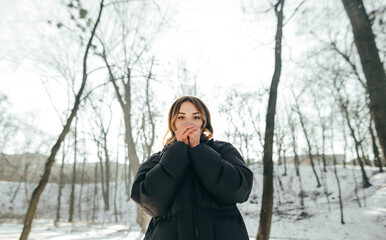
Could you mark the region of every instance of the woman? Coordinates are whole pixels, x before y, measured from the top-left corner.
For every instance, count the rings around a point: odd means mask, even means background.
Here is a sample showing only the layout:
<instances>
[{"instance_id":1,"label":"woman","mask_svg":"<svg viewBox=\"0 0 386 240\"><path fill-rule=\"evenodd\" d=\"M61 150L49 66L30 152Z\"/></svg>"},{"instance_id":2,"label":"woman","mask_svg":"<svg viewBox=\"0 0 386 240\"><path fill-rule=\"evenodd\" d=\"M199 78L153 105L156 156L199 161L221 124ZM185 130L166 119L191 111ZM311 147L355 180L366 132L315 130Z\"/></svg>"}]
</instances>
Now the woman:
<instances>
[{"instance_id":1,"label":"woman","mask_svg":"<svg viewBox=\"0 0 386 240\"><path fill-rule=\"evenodd\" d=\"M221 141L214 141L212 137L213 131L209 110L200 99L192 96L183 96L176 100L171 107L168 117L168 126L171 137L167 139L163 150L152 155L140 166L132 188L131 197L143 211L152 217L145 235L145 240L249 240L245 224L235 203L243 203L248 199L252 186L253 174L245 164L239 152L229 143Z\"/></svg>"}]
</instances>

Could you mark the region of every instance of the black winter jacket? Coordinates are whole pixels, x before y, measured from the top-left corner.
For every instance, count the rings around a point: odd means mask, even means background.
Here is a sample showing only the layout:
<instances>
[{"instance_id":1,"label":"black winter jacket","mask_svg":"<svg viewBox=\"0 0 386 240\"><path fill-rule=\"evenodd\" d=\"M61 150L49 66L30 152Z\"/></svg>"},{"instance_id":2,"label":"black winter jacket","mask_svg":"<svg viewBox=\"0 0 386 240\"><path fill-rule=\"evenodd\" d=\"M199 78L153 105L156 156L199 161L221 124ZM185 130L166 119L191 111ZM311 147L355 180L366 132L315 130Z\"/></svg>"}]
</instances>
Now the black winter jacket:
<instances>
[{"instance_id":1,"label":"black winter jacket","mask_svg":"<svg viewBox=\"0 0 386 240\"><path fill-rule=\"evenodd\" d=\"M145 235L144 240L249 240L248 234L243 219L235 203L243 203L248 199L252 186L253 173L245 164L239 152L228 142L209 140L201 140L200 144L192 148L182 142L175 142L164 150L156 153L151 156L140 166L132 187L131 197L139 207L152 217Z\"/></svg>"}]
</instances>

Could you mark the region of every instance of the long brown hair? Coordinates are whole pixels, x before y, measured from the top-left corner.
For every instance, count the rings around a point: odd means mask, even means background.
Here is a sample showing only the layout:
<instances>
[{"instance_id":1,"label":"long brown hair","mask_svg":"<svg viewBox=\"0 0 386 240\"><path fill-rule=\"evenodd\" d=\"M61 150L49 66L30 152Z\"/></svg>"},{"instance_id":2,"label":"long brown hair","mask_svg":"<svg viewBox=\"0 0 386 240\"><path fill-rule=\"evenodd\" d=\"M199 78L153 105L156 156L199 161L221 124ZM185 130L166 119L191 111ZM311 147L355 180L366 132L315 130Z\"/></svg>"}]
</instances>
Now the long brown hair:
<instances>
[{"instance_id":1,"label":"long brown hair","mask_svg":"<svg viewBox=\"0 0 386 240\"><path fill-rule=\"evenodd\" d=\"M188 101L195 105L200 115L203 120L203 126L202 124L203 132L200 139L209 139L213 137L213 128L211 122L211 118L210 113L207 107L202 100L196 97L192 96L182 96L175 101L172 105L169 111L168 116L168 130L165 135L163 139L163 144L164 148L173 143L177 141L175 133L176 129L175 124L175 120L176 120L181 107L182 103ZM165 139L168 133L171 133L171 135L165 142Z\"/></svg>"}]
</instances>

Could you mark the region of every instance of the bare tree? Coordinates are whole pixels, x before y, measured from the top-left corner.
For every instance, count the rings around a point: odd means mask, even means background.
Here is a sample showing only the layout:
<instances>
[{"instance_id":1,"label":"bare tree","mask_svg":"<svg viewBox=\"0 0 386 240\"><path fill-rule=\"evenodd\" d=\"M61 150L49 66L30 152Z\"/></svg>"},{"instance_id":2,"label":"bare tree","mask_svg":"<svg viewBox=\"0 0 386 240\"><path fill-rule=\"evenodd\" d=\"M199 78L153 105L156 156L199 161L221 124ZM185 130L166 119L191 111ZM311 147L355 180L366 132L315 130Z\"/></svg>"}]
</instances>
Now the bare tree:
<instances>
[{"instance_id":1,"label":"bare tree","mask_svg":"<svg viewBox=\"0 0 386 240\"><path fill-rule=\"evenodd\" d=\"M375 41L375 36L372 30L371 24L362 0L341 0L351 23L355 42L361 61L363 71L367 81L368 90L370 97L370 110L373 117L380 143L385 157L386 152L386 105L386 77L383 64L380 59L378 50Z\"/></svg>"},{"instance_id":2,"label":"bare tree","mask_svg":"<svg viewBox=\"0 0 386 240\"><path fill-rule=\"evenodd\" d=\"M260 109L259 107L262 100L263 94L252 90L240 88L236 86L231 90L226 92L223 96L224 100L220 101L219 109L219 113L223 115L222 117L227 119L228 127L225 134L230 138L232 137L231 141L235 144L239 145L239 149L247 164L250 166L252 158L259 159L258 154L259 155L263 145L262 135L260 129ZM249 119L255 119L252 121Z\"/></svg>"},{"instance_id":3,"label":"bare tree","mask_svg":"<svg viewBox=\"0 0 386 240\"><path fill-rule=\"evenodd\" d=\"M284 171L283 176L286 176L287 174L286 152L287 149L286 148L284 140L285 136L284 128L282 126L278 120L277 118L276 120L277 125L277 129L275 132L276 143L277 147L278 157L278 164L279 166L283 164L284 163ZM283 159L283 163L282 162Z\"/></svg>"},{"instance_id":4,"label":"bare tree","mask_svg":"<svg viewBox=\"0 0 386 240\"><path fill-rule=\"evenodd\" d=\"M359 164L361 168L363 183L363 187L366 188L370 186L371 186L364 168L359 152L359 147L360 143L357 138L355 132L355 131L351 123L350 117L348 111L348 105L349 101L348 100L344 100L341 94L341 88L338 84L337 78L334 82L334 86L336 91L336 98L344 118L346 119L347 126L348 126L352 137L355 143L355 150L357 155L357 159Z\"/></svg>"},{"instance_id":5,"label":"bare tree","mask_svg":"<svg viewBox=\"0 0 386 240\"><path fill-rule=\"evenodd\" d=\"M273 141L274 133L277 92L282 67L281 56L281 52L282 48L281 44L282 40L283 20L283 16L284 0L278 0L274 7L277 18L277 26L275 40L275 70L272 79L267 110L265 135L264 140L264 150L263 161L264 165L263 178L263 193L261 210L260 215L259 229L255 240L268 240L269 238L272 218L273 196L273 163L272 159L273 151Z\"/></svg>"},{"instance_id":6,"label":"bare tree","mask_svg":"<svg viewBox=\"0 0 386 240\"><path fill-rule=\"evenodd\" d=\"M331 149L333 158L334 172L338 187L338 193L340 209L341 217L341 223L344 224L345 224L344 219L343 208L343 204L341 188L340 182L336 166L336 159L334 151L334 136L333 119L333 115L331 114L330 124L331 130Z\"/></svg>"},{"instance_id":7,"label":"bare tree","mask_svg":"<svg viewBox=\"0 0 386 240\"><path fill-rule=\"evenodd\" d=\"M305 118L302 113L301 114L300 107L298 101L299 96L295 96L294 92L292 90L293 97L295 101L295 106L294 110L298 115L301 125L304 135L305 136L308 148L308 154L312 169L317 182L317 188L321 187L320 181L315 169L314 160L313 162L312 146L311 144L309 135L305 125Z\"/></svg>"},{"instance_id":8,"label":"bare tree","mask_svg":"<svg viewBox=\"0 0 386 240\"><path fill-rule=\"evenodd\" d=\"M110 196L111 168L110 164L111 156L108 137L111 127L113 115L112 108L112 102L115 100L109 100L109 102L105 104L106 98L106 88L104 88L102 94L99 98L97 102L101 104L97 105L92 98L87 98L90 104L92 109L92 113L94 116L90 122L93 123L93 129L91 133L92 138L98 149L97 154L99 161L101 177L101 186L105 209L107 212L110 208Z\"/></svg>"},{"instance_id":9,"label":"bare tree","mask_svg":"<svg viewBox=\"0 0 386 240\"><path fill-rule=\"evenodd\" d=\"M322 132L322 155L323 171L326 172L327 172L326 165L326 158L325 154L326 144L326 134L327 126L325 118L327 118L326 117L322 115L321 106L319 105L319 101L317 100L321 99L315 95L317 94L311 89L312 94L313 98L314 105L317 111L319 121Z\"/></svg>"},{"instance_id":10,"label":"bare tree","mask_svg":"<svg viewBox=\"0 0 386 240\"><path fill-rule=\"evenodd\" d=\"M60 220L61 200L63 188L64 186L64 166L66 154L65 141L63 141L62 156L62 160L60 168L60 173L58 190L57 205L55 222L55 226Z\"/></svg>"},{"instance_id":11,"label":"bare tree","mask_svg":"<svg viewBox=\"0 0 386 240\"><path fill-rule=\"evenodd\" d=\"M122 110L125 130L125 137L124 139L129 163L126 172L126 190L129 197L131 195L130 191L132 178L136 175L140 164L138 155L142 149L141 144L137 144L135 137L139 137L140 127L138 123L143 116L142 104L147 101L136 90L136 80L154 79L153 66L154 59L150 51L152 42L163 25L162 21L158 26L153 23L157 20L157 15L147 16L150 11L149 2L145 1L133 6L133 2L120 2L114 5L114 26L118 26L117 31L106 31L112 32L113 36L104 35L98 36L99 41L101 48L97 50L97 54L103 62L108 72L108 77L115 94L117 100ZM145 223L137 222L141 225L142 230L146 229ZM150 21L152 25L145 25ZM140 81L141 85L143 86L144 81Z\"/></svg>"},{"instance_id":12,"label":"bare tree","mask_svg":"<svg viewBox=\"0 0 386 240\"><path fill-rule=\"evenodd\" d=\"M380 173L383 172L383 166L382 161L379 155L378 147L376 142L374 132L372 126L372 119L370 119L369 130L369 132L371 136L373 152L374 156L374 160L378 163L379 171Z\"/></svg>"},{"instance_id":13,"label":"bare tree","mask_svg":"<svg viewBox=\"0 0 386 240\"><path fill-rule=\"evenodd\" d=\"M115 222L118 223L118 216L117 199L118 185L119 175L118 177L119 171L119 160L118 162L119 156L119 145L117 148L116 166L115 178L114 195L114 210Z\"/></svg>"},{"instance_id":14,"label":"bare tree","mask_svg":"<svg viewBox=\"0 0 386 240\"><path fill-rule=\"evenodd\" d=\"M346 168L347 154L348 143L347 138L346 130L344 122L344 119L342 123L341 122L342 128L340 129L342 129L344 141L344 159L343 164L344 168Z\"/></svg>"},{"instance_id":15,"label":"bare tree","mask_svg":"<svg viewBox=\"0 0 386 240\"><path fill-rule=\"evenodd\" d=\"M142 113L142 118L141 131L143 138L143 143L142 145L144 150L143 153L143 159L146 159L151 155L155 140L156 135L155 133L156 125L156 121L159 116L159 114L152 109L152 104L153 102L151 96L153 95L151 90L150 87L150 81L152 77L152 70L154 62L154 58L152 61L151 67L146 80L145 95L146 100L145 101L146 109L147 110Z\"/></svg>"},{"instance_id":16,"label":"bare tree","mask_svg":"<svg viewBox=\"0 0 386 240\"><path fill-rule=\"evenodd\" d=\"M103 149L101 141L103 135L101 132L99 137L97 137L95 133L91 133L93 134L93 139L96 145L97 149L97 155L99 162L101 177L100 175L101 181L101 188L102 192L101 192L103 199L105 207L105 211L108 208L107 203L105 185L105 177L104 164L103 153ZM97 184L97 182L98 176L96 175L95 176L96 180L95 180ZM102 131L100 128L99 131ZM95 164L98 165L98 163Z\"/></svg>"},{"instance_id":17,"label":"bare tree","mask_svg":"<svg viewBox=\"0 0 386 240\"><path fill-rule=\"evenodd\" d=\"M79 196L78 201L78 210L79 220L83 219L82 218L82 208L83 196L84 180L85 170L86 158L86 154L85 150L83 150L82 157L83 158L81 170L80 188ZM86 146L84 133L83 135L83 149L85 149Z\"/></svg>"},{"instance_id":18,"label":"bare tree","mask_svg":"<svg viewBox=\"0 0 386 240\"><path fill-rule=\"evenodd\" d=\"M110 186L109 188L110 178L110 155L109 150L107 144L107 137L109 130L109 126L105 128L103 121L99 114L97 113L99 120L94 121L98 128L99 132L99 137L93 132L93 139L97 147L97 156L99 160L100 171L101 175L101 184L102 194L104 202L105 207L105 211L108 211L110 209L109 198L110 193L109 192ZM95 106L93 110L96 110ZM109 124L110 126L111 120Z\"/></svg>"},{"instance_id":19,"label":"bare tree","mask_svg":"<svg viewBox=\"0 0 386 240\"><path fill-rule=\"evenodd\" d=\"M102 176L104 173L105 179L105 184L104 182L105 188L104 194L105 206L105 211L108 211L110 208L110 155L108 146L107 142L107 138L109 131L111 122L111 118L108 125L105 129L101 119L100 125L102 145L102 148L104 153L105 161L105 172L102 172ZM103 171L102 167L101 170Z\"/></svg>"},{"instance_id":20,"label":"bare tree","mask_svg":"<svg viewBox=\"0 0 386 240\"><path fill-rule=\"evenodd\" d=\"M294 154L293 161L295 168L296 175L298 178L300 190L299 194L300 200L301 209L304 209L304 199L305 193L304 195L302 180L300 171L299 167L300 163L298 153L297 155L297 150L296 123L293 116L293 111L288 111L287 107L286 106L286 111L288 124L290 129L290 135L291 133L292 141L291 146Z\"/></svg>"},{"instance_id":21,"label":"bare tree","mask_svg":"<svg viewBox=\"0 0 386 240\"><path fill-rule=\"evenodd\" d=\"M74 209L75 199L75 187L76 181L77 167L76 169L77 161L77 151L78 153L77 144L78 144L77 135L78 127L77 129L78 121L78 117L75 117L74 137L74 157L73 168L72 177L71 192L69 202L70 202L69 213L69 220L67 221L72 222L73 220Z\"/></svg>"},{"instance_id":22,"label":"bare tree","mask_svg":"<svg viewBox=\"0 0 386 240\"><path fill-rule=\"evenodd\" d=\"M159 116L152 108L153 102L151 96L153 95L151 91L150 84L151 77L153 64L155 63L153 59L151 66L148 76L146 80L145 95L146 101L145 99L146 110L142 114L141 134L143 138L142 142L143 154L143 160L147 159L151 155L156 135L155 133L156 125L156 121ZM137 208L137 222L141 227L144 233L147 225L150 220L148 216L139 208Z\"/></svg>"},{"instance_id":23,"label":"bare tree","mask_svg":"<svg viewBox=\"0 0 386 240\"><path fill-rule=\"evenodd\" d=\"M94 190L93 201L92 218L92 222L95 222L95 217L96 213L98 210L98 183L98 165L99 164L95 163L94 174Z\"/></svg>"},{"instance_id":24,"label":"bare tree","mask_svg":"<svg viewBox=\"0 0 386 240\"><path fill-rule=\"evenodd\" d=\"M376 138L374 134L373 128L371 127L373 120L373 116L371 113L370 101L369 92L367 84L362 78L354 61L353 61L351 56L347 52L340 49L338 47L335 42L330 43L330 44L332 48L350 67L353 74L363 88L365 92L365 101L367 106L370 111L369 113L370 117L369 132L371 137L373 153L374 155L375 161L377 161L380 167L380 171L382 171L381 160L379 156L379 152L378 147L376 142ZM360 144L360 148L362 153L362 157L365 161L366 165L371 165L368 158L365 157L362 144Z\"/></svg>"},{"instance_id":25,"label":"bare tree","mask_svg":"<svg viewBox=\"0 0 386 240\"><path fill-rule=\"evenodd\" d=\"M31 229L33 220L35 215L39 199L44 189L48 182L50 175L52 167L55 161L55 157L61 145L70 128L73 118L75 117L79 107L81 98L86 84L87 78L87 59L90 47L91 47L95 32L100 20L103 8L104 0L101 0L99 12L91 33L91 35L86 46L85 53L83 59L83 70L82 83L80 89L76 95L74 105L72 109L71 113L66 122L55 144L51 149L51 153L47 160L43 175L38 185L33 192L31 200L25 217L23 230L20 237L20 240L27 240Z\"/></svg>"},{"instance_id":26,"label":"bare tree","mask_svg":"<svg viewBox=\"0 0 386 240\"><path fill-rule=\"evenodd\" d=\"M287 120L290 131L291 139L292 139L291 144L291 146L294 156L293 162L295 167L296 175L296 176L300 176L299 167L300 161L299 163L299 158L297 152L297 141L296 132L297 134L296 127L296 123L294 118L292 114L294 112L292 111L288 111L287 106L286 108Z\"/></svg>"},{"instance_id":27,"label":"bare tree","mask_svg":"<svg viewBox=\"0 0 386 240\"><path fill-rule=\"evenodd\" d=\"M130 164L130 170L134 175L138 171L139 165L139 161L133 136L132 118L131 107L132 109L131 94L132 94L131 89L131 72L130 68L127 68L126 76L123 76L120 78L115 77L115 75L111 66L108 61L104 44L101 42L104 50L100 55L104 61L108 70L110 80L113 86L119 103L123 112L126 132L125 137L125 142L128 148L128 153ZM119 81L122 87L119 87Z\"/></svg>"}]
</instances>

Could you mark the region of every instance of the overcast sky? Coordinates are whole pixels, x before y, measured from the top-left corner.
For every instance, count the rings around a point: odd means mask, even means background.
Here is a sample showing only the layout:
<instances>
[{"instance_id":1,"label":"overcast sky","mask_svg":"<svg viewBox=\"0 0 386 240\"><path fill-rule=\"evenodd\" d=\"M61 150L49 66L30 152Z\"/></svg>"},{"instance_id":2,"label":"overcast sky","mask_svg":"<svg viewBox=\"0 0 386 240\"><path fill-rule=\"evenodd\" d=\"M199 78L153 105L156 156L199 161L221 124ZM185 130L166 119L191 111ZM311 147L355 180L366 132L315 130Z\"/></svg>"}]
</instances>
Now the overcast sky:
<instances>
[{"instance_id":1,"label":"overcast sky","mask_svg":"<svg viewBox=\"0 0 386 240\"><path fill-rule=\"evenodd\" d=\"M217 90L218 86L245 85L252 89L268 88L272 77L274 62L273 57L274 39L276 20L273 12L262 16L251 14L254 10L238 1L226 0L190 0L184 1L168 0L168 10L171 14L170 26L162 32L155 43L153 51L157 54L158 60L171 64L171 68L176 68L176 60L181 59L186 61L186 66L192 75L197 74L198 96L209 96ZM53 29L48 27L47 20L51 20L61 13L57 5L59 1L40 0L36 1L20 0L0 1L0 27L4 33L0 37L0 91L8 96L13 106L12 111L22 116L35 115L35 125L44 126L44 130L55 136L59 133L61 124L54 110L42 83L43 78L36 68L37 61L32 62L29 58L30 51L36 51L42 54L46 53L45 42L40 38L41 34ZM291 22L285 26L285 35L283 57L287 58L296 54L301 54L301 45L300 36L296 37L296 25ZM204 99L212 111L214 125L219 132L225 129L223 119L219 119L215 98ZM66 94L61 87L50 90L56 104L66 106L66 100L62 103L60 99L66 99ZM174 100L167 92L163 92L164 101L170 103ZM268 1L265 9L257 9L262 11L269 8ZM160 133L164 132L166 127L159 129ZM246 7L247 14L241 10ZM299 51L291 51L298 47ZM53 32L47 32L51 34L60 34Z\"/></svg>"},{"instance_id":2,"label":"overcast sky","mask_svg":"<svg viewBox=\"0 0 386 240\"><path fill-rule=\"evenodd\" d=\"M241 4L236 1L203 1L186 1L182 4L170 4L174 9L172 20L173 27L164 31L154 47L156 53L165 61L175 61L180 58L186 61L188 70L197 72L198 88L208 94L212 91L214 86L231 84L237 82L245 84L255 84L262 79L270 79L273 55L269 48L259 47L260 43L266 41L255 35L267 33L263 26L259 29L255 27L260 26L248 20L241 10ZM45 0L34 1L20 0L8 0L0 2L0 12L2 16L0 22L2 31L1 38L1 56L0 67L1 91L9 96L14 112L44 112L53 110L41 81L41 77L38 72L34 72L35 66L29 60L27 54L33 49L44 52L44 49L38 48L43 45L39 36L39 32L47 28L47 20L53 18L56 2ZM58 118L50 116L51 121Z\"/></svg>"}]
</instances>

